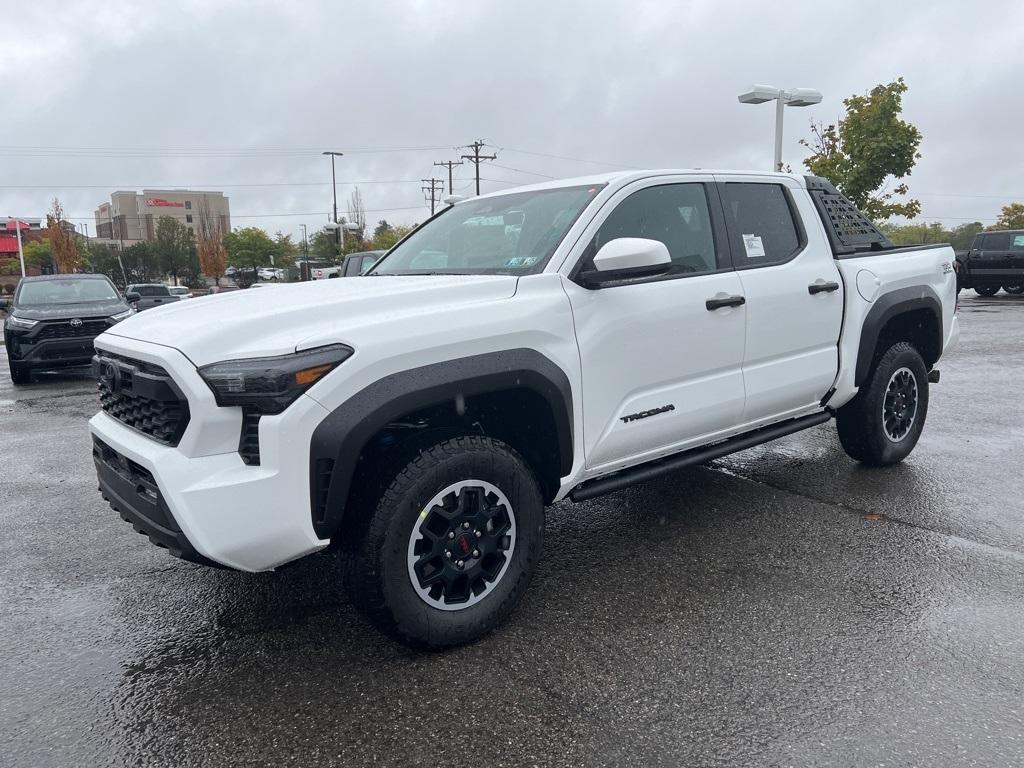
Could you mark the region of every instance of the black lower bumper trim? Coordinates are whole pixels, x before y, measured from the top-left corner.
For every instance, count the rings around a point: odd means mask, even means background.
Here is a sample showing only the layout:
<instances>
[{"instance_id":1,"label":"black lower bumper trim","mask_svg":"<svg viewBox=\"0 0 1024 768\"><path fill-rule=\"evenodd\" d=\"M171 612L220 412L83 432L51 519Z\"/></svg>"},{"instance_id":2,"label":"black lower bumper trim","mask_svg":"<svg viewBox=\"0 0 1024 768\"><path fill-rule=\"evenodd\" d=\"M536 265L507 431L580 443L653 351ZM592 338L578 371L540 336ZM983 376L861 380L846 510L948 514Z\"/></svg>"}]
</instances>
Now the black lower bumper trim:
<instances>
[{"instance_id":1,"label":"black lower bumper trim","mask_svg":"<svg viewBox=\"0 0 1024 768\"><path fill-rule=\"evenodd\" d=\"M151 473L94 437L93 455L101 494L114 510L139 533L146 535L152 544L166 549L175 557L202 565L220 568L225 567L200 554L192 545L175 521L160 492Z\"/></svg>"}]
</instances>

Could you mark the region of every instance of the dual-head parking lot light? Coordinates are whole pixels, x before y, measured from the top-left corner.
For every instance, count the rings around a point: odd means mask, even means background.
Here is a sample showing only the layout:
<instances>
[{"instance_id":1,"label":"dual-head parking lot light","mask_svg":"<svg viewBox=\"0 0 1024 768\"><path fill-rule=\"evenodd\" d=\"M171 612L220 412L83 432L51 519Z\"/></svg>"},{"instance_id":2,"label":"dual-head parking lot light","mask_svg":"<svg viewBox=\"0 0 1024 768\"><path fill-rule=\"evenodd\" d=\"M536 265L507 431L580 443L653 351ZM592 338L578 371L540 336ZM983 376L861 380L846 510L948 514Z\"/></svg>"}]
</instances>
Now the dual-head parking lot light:
<instances>
[{"instance_id":1,"label":"dual-head parking lot light","mask_svg":"<svg viewBox=\"0 0 1024 768\"><path fill-rule=\"evenodd\" d=\"M758 104L774 100L776 104L776 116L774 142L774 155L773 170L782 171L782 145L784 108L788 106L795 107L805 107L820 103L823 95L817 90L806 88L781 89L765 85L753 85L749 91L739 95L738 99L741 103L750 104Z\"/></svg>"}]
</instances>

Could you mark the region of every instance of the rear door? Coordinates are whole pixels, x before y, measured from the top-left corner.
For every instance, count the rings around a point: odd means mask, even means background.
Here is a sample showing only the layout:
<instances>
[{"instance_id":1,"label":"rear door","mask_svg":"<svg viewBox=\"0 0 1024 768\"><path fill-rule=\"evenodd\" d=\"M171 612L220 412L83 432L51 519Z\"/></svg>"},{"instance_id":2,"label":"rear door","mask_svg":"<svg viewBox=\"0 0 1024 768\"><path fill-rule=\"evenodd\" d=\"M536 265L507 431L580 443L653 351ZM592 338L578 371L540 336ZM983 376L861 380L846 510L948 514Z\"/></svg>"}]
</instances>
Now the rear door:
<instances>
[{"instance_id":1,"label":"rear door","mask_svg":"<svg viewBox=\"0 0 1024 768\"><path fill-rule=\"evenodd\" d=\"M742 422L748 425L779 419L815 408L834 382L838 372L838 344L841 331L844 302L844 285L813 205L805 190L795 180L777 177L717 176L735 265L746 300L746 326L743 371L746 401Z\"/></svg>"}]
</instances>

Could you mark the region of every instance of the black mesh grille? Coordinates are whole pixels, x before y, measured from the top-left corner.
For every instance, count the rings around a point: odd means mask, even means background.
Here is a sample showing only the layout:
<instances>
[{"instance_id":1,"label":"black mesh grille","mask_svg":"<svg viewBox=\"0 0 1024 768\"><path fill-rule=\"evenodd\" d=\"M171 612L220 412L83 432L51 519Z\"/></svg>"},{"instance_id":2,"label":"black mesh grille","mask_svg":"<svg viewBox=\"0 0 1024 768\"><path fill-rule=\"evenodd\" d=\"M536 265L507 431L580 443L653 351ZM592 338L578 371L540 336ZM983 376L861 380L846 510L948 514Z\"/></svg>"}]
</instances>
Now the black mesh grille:
<instances>
[{"instance_id":1,"label":"black mesh grille","mask_svg":"<svg viewBox=\"0 0 1024 768\"><path fill-rule=\"evenodd\" d=\"M152 364L102 353L94 359L94 371L97 377L101 408L112 417L164 444L177 445L189 422L189 411L187 401L164 369Z\"/></svg>"},{"instance_id":2,"label":"black mesh grille","mask_svg":"<svg viewBox=\"0 0 1024 768\"><path fill-rule=\"evenodd\" d=\"M77 338L94 338L110 327L106 321L101 319L79 321L82 325L72 326L71 321L47 322L35 333L35 340L47 340Z\"/></svg>"}]
</instances>

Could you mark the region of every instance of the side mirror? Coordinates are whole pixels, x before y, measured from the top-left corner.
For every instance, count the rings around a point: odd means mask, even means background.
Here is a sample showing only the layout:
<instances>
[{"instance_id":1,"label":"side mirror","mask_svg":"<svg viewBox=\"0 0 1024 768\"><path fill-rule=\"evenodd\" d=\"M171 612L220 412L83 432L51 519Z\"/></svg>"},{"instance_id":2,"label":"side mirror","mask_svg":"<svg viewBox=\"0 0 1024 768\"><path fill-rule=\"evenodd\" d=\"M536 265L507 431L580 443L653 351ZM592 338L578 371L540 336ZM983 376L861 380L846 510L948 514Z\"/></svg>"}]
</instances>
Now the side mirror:
<instances>
[{"instance_id":1,"label":"side mirror","mask_svg":"<svg viewBox=\"0 0 1024 768\"><path fill-rule=\"evenodd\" d=\"M598 288L609 283L650 277L666 273L672 266L671 257L666 246L660 241L643 238L617 238L603 245L593 259L593 268L579 273L583 286L590 288Z\"/></svg>"},{"instance_id":2,"label":"side mirror","mask_svg":"<svg viewBox=\"0 0 1024 768\"><path fill-rule=\"evenodd\" d=\"M125 292L125 300L129 303L136 303L141 300L141 295L138 293L133 291Z\"/></svg>"}]
</instances>

